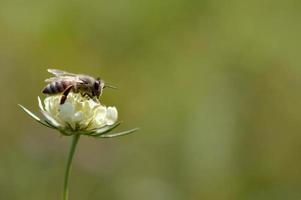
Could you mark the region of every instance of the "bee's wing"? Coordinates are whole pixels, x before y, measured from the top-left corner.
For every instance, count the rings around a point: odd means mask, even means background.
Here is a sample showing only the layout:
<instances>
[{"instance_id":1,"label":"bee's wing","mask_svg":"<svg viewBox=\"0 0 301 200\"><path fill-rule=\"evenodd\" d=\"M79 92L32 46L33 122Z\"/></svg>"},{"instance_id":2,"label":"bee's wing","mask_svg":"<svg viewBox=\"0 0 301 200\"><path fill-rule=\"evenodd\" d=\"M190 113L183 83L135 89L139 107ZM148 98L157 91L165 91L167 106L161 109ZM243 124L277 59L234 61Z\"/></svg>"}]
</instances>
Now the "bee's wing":
<instances>
[{"instance_id":1,"label":"bee's wing","mask_svg":"<svg viewBox=\"0 0 301 200\"><path fill-rule=\"evenodd\" d=\"M61 82L63 81L74 82L82 84L84 84L84 82L77 77L71 76L61 76L57 77L52 77L45 80L45 82L49 83L54 82Z\"/></svg>"},{"instance_id":2,"label":"bee's wing","mask_svg":"<svg viewBox=\"0 0 301 200\"><path fill-rule=\"evenodd\" d=\"M76 76L76 74L68 72L62 70L54 69L48 69L47 71L52 74L56 76Z\"/></svg>"}]
</instances>

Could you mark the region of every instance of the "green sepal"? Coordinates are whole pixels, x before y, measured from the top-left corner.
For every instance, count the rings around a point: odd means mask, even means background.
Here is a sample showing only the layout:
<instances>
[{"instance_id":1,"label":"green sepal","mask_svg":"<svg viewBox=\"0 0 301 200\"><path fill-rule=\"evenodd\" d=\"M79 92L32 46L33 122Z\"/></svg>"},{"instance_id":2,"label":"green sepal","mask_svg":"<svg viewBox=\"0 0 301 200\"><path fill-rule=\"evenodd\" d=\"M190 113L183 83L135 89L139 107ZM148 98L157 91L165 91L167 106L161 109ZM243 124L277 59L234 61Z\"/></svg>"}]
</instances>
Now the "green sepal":
<instances>
[{"instance_id":1,"label":"green sepal","mask_svg":"<svg viewBox=\"0 0 301 200\"><path fill-rule=\"evenodd\" d=\"M139 130L139 128L135 128L133 129L117 133L107 134L103 134L97 137L100 138L110 138L123 136L133 133L138 130Z\"/></svg>"},{"instance_id":2,"label":"green sepal","mask_svg":"<svg viewBox=\"0 0 301 200\"><path fill-rule=\"evenodd\" d=\"M112 125L108 126L98 129L94 130L91 134L88 135L92 136L97 137L107 133L118 127L122 122L118 122Z\"/></svg>"},{"instance_id":3,"label":"green sepal","mask_svg":"<svg viewBox=\"0 0 301 200\"><path fill-rule=\"evenodd\" d=\"M19 108L20 106L22 110L32 118L36 121L45 126L49 128L55 128L45 122L43 121L38 117L26 108L20 104L18 104Z\"/></svg>"}]
</instances>

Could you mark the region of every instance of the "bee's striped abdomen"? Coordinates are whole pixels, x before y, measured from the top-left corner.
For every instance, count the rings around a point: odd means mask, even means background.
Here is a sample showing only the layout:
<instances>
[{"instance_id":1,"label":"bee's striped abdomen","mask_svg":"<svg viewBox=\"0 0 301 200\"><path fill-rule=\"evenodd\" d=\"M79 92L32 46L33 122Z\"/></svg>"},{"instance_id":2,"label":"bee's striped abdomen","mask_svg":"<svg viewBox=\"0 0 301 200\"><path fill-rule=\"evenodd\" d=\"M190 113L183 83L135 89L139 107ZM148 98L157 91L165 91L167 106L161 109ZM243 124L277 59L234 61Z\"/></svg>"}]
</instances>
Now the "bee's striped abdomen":
<instances>
[{"instance_id":1,"label":"bee's striped abdomen","mask_svg":"<svg viewBox=\"0 0 301 200\"><path fill-rule=\"evenodd\" d=\"M71 83L70 82L66 82L62 81L60 82L52 82L47 85L43 90L42 92L45 94L55 94L63 92L70 84L71 86Z\"/></svg>"}]
</instances>

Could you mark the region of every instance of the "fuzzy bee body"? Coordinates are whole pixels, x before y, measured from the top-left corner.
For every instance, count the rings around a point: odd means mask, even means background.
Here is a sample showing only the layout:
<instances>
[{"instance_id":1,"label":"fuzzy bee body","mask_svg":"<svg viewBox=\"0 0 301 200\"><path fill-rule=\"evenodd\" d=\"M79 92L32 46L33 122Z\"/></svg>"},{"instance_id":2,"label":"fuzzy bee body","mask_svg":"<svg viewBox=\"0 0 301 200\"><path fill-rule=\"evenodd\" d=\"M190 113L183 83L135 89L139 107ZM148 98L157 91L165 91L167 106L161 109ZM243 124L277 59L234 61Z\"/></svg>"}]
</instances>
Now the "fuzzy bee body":
<instances>
[{"instance_id":1,"label":"fuzzy bee body","mask_svg":"<svg viewBox=\"0 0 301 200\"><path fill-rule=\"evenodd\" d=\"M62 81L58 81L56 82L52 82L46 85L47 86L43 89L42 93L50 95L55 94L62 93L68 86L73 85L72 82L64 81L66 82Z\"/></svg>"},{"instance_id":2,"label":"fuzzy bee body","mask_svg":"<svg viewBox=\"0 0 301 200\"><path fill-rule=\"evenodd\" d=\"M67 98L69 92L71 91L73 92L82 94L83 96L87 96L91 98L96 101L98 100L102 93L103 88L105 87L104 82L103 80L86 75L79 74L75 74L55 69L48 69L48 73L49 72L55 75L55 77L52 77L45 80L48 84L46 86L42 91L42 93L49 95L59 94L62 93L61 104L63 104Z\"/></svg>"}]
</instances>

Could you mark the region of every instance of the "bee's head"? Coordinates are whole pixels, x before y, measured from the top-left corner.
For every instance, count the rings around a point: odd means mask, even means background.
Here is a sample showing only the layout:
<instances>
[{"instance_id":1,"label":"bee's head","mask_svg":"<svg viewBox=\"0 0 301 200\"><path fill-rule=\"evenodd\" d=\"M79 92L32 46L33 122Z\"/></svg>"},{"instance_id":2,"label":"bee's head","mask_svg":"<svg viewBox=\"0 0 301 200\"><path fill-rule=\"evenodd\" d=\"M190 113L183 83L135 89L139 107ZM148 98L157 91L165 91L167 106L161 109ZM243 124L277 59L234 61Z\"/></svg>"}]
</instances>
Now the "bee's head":
<instances>
[{"instance_id":1,"label":"bee's head","mask_svg":"<svg viewBox=\"0 0 301 200\"><path fill-rule=\"evenodd\" d=\"M104 87L104 81L103 81L99 78L97 78L93 85L93 95L95 95L98 99L102 93L102 91Z\"/></svg>"}]
</instances>

